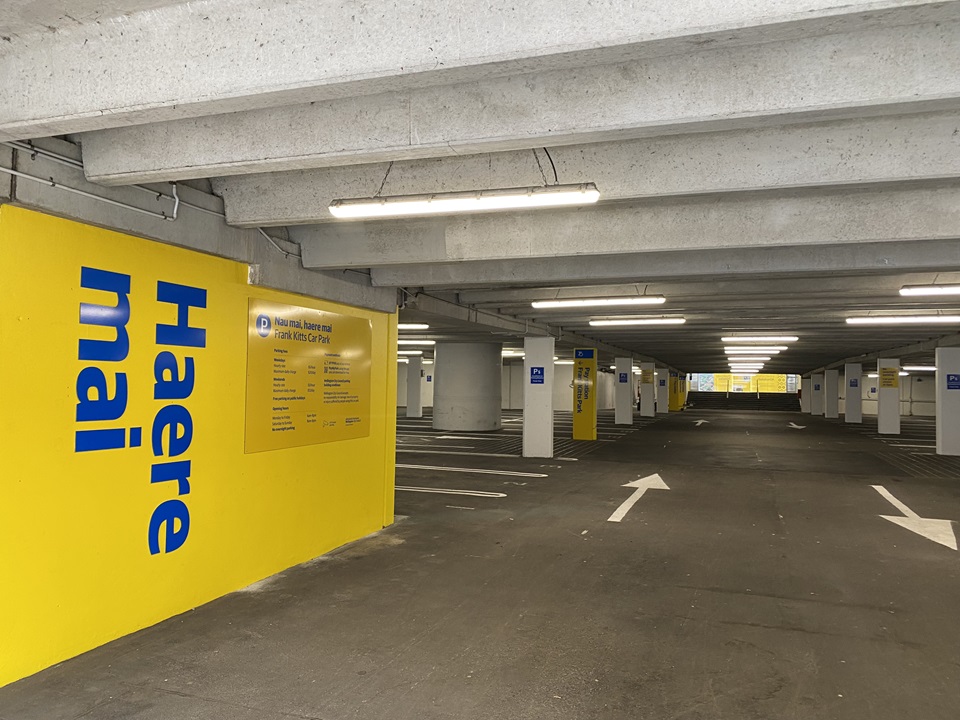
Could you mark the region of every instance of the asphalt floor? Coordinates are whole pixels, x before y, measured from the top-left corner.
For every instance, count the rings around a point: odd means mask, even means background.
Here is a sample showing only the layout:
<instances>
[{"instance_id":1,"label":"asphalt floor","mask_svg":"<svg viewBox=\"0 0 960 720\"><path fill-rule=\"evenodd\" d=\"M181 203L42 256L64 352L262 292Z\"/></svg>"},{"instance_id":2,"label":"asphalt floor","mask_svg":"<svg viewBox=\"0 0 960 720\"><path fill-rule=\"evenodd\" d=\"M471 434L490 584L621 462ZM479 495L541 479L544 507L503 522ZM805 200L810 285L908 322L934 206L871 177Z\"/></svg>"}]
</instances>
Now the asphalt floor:
<instances>
[{"instance_id":1,"label":"asphalt floor","mask_svg":"<svg viewBox=\"0 0 960 720\"><path fill-rule=\"evenodd\" d=\"M517 414L505 413L505 430L494 434L434 433L426 419L400 421L396 524L345 548L0 689L2 720L113 719L164 720L430 720L435 719L630 720L956 720L960 715L960 553L882 517L905 515L887 496L921 517L960 521L960 466L932 455L930 420L905 418L902 438L881 438L869 419L861 427L798 413L687 411L616 427L607 413L600 419L601 443L559 442L562 461L518 458ZM624 486L637 480L650 485L618 523L608 519L641 488ZM569 415L557 414L558 439L569 437Z\"/></svg>"}]
</instances>

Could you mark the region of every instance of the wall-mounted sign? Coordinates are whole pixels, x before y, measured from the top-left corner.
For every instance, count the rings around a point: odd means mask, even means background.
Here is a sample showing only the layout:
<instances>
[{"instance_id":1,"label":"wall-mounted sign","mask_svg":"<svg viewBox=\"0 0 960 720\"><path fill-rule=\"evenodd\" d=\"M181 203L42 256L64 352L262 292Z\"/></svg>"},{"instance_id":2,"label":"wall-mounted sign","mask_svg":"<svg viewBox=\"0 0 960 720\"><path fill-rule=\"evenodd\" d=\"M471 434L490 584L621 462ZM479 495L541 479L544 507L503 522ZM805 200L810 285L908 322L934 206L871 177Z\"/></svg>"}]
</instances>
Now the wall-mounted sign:
<instances>
[{"instance_id":1,"label":"wall-mounted sign","mask_svg":"<svg viewBox=\"0 0 960 720\"><path fill-rule=\"evenodd\" d=\"M947 382L947 390L960 390L960 374L946 374Z\"/></svg>"},{"instance_id":2,"label":"wall-mounted sign","mask_svg":"<svg viewBox=\"0 0 960 720\"><path fill-rule=\"evenodd\" d=\"M895 367L881 367L878 372L879 378L879 387L882 389L899 389L899 368Z\"/></svg>"},{"instance_id":3,"label":"wall-mounted sign","mask_svg":"<svg viewBox=\"0 0 960 720\"><path fill-rule=\"evenodd\" d=\"M573 428L573 440L597 440L596 379L597 366L595 349L575 349L575 356L573 391L574 395Z\"/></svg>"},{"instance_id":4,"label":"wall-mounted sign","mask_svg":"<svg viewBox=\"0 0 960 720\"><path fill-rule=\"evenodd\" d=\"M545 375L544 367L530 367L530 384L536 384L542 385L546 382L544 381Z\"/></svg>"},{"instance_id":5,"label":"wall-mounted sign","mask_svg":"<svg viewBox=\"0 0 960 720\"><path fill-rule=\"evenodd\" d=\"M245 452L258 452L369 436L370 430L371 325L367 319L308 308L249 299Z\"/></svg>"},{"instance_id":6,"label":"wall-mounted sign","mask_svg":"<svg viewBox=\"0 0 960 720\"><path fill-rule=\"evenodd\" d=\"M655 379L654 376L654 370L650 369L641 369L641 384L653 384Z\"/></svg>"},{"instance_id":7,"label":"wall-mounted sign","mask_svg":"<svg viewBox=\"0 0 960 720\"><path fill-rule=\"evenodd\" d=\"M619 383L623 384L628 383L628 373L619 373Z\"/></svg>"},{"instance_id":8,"label":"wall-mounted sign","mask_svg":"<svg viewBox=\"0 0 960 720\"><path fill-rule=\"evenodd\" d=\"M851 378L849 382L849 386L852 388L858 388L859 386L859 380L856 378Z\"/></svg>"}]
</instances>

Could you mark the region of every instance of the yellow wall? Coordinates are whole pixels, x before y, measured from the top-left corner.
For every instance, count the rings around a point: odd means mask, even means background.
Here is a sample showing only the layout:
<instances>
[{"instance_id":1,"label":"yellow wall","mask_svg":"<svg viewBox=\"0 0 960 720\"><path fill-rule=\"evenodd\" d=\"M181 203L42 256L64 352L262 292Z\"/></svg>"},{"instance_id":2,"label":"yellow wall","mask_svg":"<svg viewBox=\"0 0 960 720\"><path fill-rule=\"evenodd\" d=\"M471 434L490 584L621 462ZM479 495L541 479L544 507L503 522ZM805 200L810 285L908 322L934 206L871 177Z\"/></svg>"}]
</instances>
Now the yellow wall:
<instances>
[{"instance_id":1,"label":"yellow wall","mask_svg":"<svg viewBox=\"0 0 960 720\"><path fill-rule=\"evenodd\" d=\"M714 378L714 392L729 392L734 391L734 386L742 388L741 392L756 392L783 393L787 392L787 376L782 374L766 374L762 373L750 376L736 375L728 373L715 373Z\"/></svg>"},{"instance_id":2,"label":"yellow wall","mask_svg":"<svg viewBox=\"0 0 960 720\"><path fill-rule=\"evenodd\" d=\"M0 205L0 257L5 274L0 289L0 452L3 464L0 483L0 686L242 587L393 522L396 372L396 317L247 285L246 265L11 207ZM371 422L369 437L253 454L243 452L248 298L300 305L369 319L372 326ZM164 459L155 457L152 430L159 409L172 403L182 404L193 420L193 436L186 451L177 460L190 459L189 493L178 497L189 508L189 528L182 546L170 552L150 553L147 528L158 505L178 496L178 482L150 483L152 465ZM79 339L116 339L116 330L79 324L80 302L105 304L108 293L79 287L82 265L130 275L129 353L119 362L89 362L78 359ZM190 309L189 324L206 329L204 348L159 347L155 325L176 323L177 306L156 301L158 280L206 289L206 309ZM77 422L78 373L93 365L106 372L108 396L116 396L118 371L126 374L129 395L125 410L118 420ZM182 368L188 356L195 358L195 387L185 400L154 400L154 362L159 351L171 350ZM76 453L75 434L79 428L142 427L142 446Z\"/></svg>"}]
</instances>

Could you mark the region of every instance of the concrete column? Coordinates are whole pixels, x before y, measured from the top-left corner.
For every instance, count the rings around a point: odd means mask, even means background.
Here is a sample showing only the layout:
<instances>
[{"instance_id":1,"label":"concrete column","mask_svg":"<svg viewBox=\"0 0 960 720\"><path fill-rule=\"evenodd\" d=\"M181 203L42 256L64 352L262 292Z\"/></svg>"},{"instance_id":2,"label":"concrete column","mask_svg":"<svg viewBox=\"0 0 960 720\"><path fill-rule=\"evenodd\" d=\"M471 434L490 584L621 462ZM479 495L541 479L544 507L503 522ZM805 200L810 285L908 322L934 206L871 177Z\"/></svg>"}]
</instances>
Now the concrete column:
<instances>
[{"instance_id":1,"label":"concrete column","mask_svg":"<svg viewBox=\"0 0 960 720\"><path fill-rule=\"evenodd\" d=\"M641 373L640 378L640 390L641 394L640 401L640 415L643 417L654 417L656 413L655 407L656 395L656 385L655 366L653 363L645 362L640 364Z\"/></svg>"},{"instance_id":2,"label":"concrete column","mask_svg":"<svg viewBox=\"0 0 960 720\"><path fill-rule=\"evenodd\" d=\"M858 363L849 363L844 365L845 385L845 411L844 416L845 422L857 424L862 423L862 365Z\"/></svg>"},{"instance_id":3,"label":"concrete column","mask_svg":"<svg viewBox=\"0 0 960 720\"><path fill-rule=\"evenodd\" d=\"M824 413L824 394L823 390L824 382L824 376L821 374L816 374L811 376L809 389L810 393L810 411L812 415L817 415L822 416Z\"/></svg>"},{"instance_id":4,"label":"concrete column","mask_svg":"<svg viewBox=\"0 0 960 720\"><path fill-rule=\"evenodd\" d=\"M435 347L433 427L438 430L453 431L488 431L501 429L501 360L502 343L438 343Z\"/></svg>"},{"instance_id":5,"label":"concrete column","mask_svg":"<svg viewBox=\"0 0 960 720\"><path fill-rule=\"evenodd\" d=\"M423 405L422 400L422 357L410 357L407 366L407 391L406 418L421 418Z\"/></svg>"},{"instance_id":6,"label":"concrete column","mask_svg":"<svg viewBox=\"0 0 960 720\"><path fill-rule=\"evenodd\" d=\"M812 382L810 377L802 377L800 381L800 398L801 412L810 414L811 410Z\"/></svg>"},{"instance_id":7,"label":"concrete column","mask_svg":"<svg viewBox=\"0 0 960 720\"><path fill-rule=\"evenodd\" d=\"M656 414L669 414L669 409L668 384L669 380L669 372L667 368L660 367L655 370L656 402Z\"/></svg>"},{"instance_id":8,"label":"concrete column","mask_svg":"<svg viewBox=\"0 0 960 720\"><path fill-rule=\"evenodd\" d=\"M839 418L839 370L833 369L825 371L824 380L824 415L826 418L835 419Z\"/></svg>"},{"instance_id":9,"label":"concrete column","mask_svg":"<svg viewBox=\"0 0 960 720\"><path fill-rule=\"evenodd\" d=\"M936 433L937 455L960 455L960 348L937 348L936 353Z\"/></svg>"},{"instance_id":10,"label":"concrete column","mask_svg":"<svg viewBox=\"0 0 960 720\"><path fill-rule=\"evenodd\" d=\"M633 362L632 358L616 357L615 362L615 425L632 425L635 400L634 392L633 371L632 373Z\"/></svg>"},{"instance_id":11,"label":"concrete column","mask_svg":"<svg viewBox=\"0 0 960 720\"><path fill-rule=\"evenodd\" d=\"M553 409L554 357L555 341L554 337L525 337L524 342L523 387L523 457L552 458L554 451L554 424Z\"/></svg>"},{"instance_id":12,"label":"concrete column","mask_svg":"<svg viewBox=\"0 0 960 720\"><path fill-rule=\"evenodd\" d=\"M878 433L900 435L900 380L899 376L900 366L899 359L887 359L878 359L878 376L877 380L878 394Z\"/></svg>"}]
</instances>

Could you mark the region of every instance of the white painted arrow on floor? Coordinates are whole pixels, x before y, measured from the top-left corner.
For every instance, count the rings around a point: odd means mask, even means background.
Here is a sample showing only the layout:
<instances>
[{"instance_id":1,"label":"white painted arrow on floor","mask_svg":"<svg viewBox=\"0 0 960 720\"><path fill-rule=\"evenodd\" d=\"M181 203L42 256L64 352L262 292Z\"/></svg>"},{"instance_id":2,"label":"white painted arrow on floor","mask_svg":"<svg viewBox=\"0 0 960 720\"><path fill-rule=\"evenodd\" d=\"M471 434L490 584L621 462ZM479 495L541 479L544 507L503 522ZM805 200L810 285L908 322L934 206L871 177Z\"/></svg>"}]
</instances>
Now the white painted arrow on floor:
<instances>
[{"instance_id":1,"label":"white painted arrow on floor","mask_svg":"<svg viewBox=\"0 0 960 720\"><path fill-rule=\"evenodd\" d=\"M790 421L789 426L789 427L793 429L805 429L806 426L800 426Z\"/></svg>"},{"instance_id":2,"label":"white painted arrow on floor","mask_svg":"<svg viewBox=\"0 0 960 720\"><path fill-rule=\"evenodd\" d=\"M696 421L695 422L696 426L699 427L703 424L707 423L708 425L710 421L700 419Z\"/></svg>"},{"instance_id":3,"label":"white painted arrow on floor","mask_svg":"<svg viewBox=\"0 0 960 720\"><path fill-rule=\"evenodd\" d=\"M623 485L625 487L636 488L635 492L625 501L621 504L618 508L608 519L609 522L620 522L623 518L636 503L645 493L648 489L654 489L669 490L669 488L658 474L654 474Z\"/></svg>"},{"instance_id":4,"label":"white painted arrow on floor","mask_svg":"<svg viewBox=\"0 0 960 720\"><path fill-rule=\"evenodd\" d=\"M950 520L922 518L908 507L896 498L882 486L874 485L873 488L882 496L903 513L907 517L881 515L882 518L949 548L955 551L958 550L957 540Z\"/></svg>"}]
</instances>

